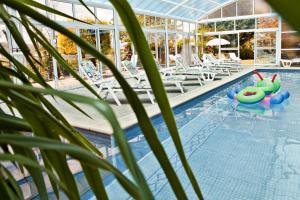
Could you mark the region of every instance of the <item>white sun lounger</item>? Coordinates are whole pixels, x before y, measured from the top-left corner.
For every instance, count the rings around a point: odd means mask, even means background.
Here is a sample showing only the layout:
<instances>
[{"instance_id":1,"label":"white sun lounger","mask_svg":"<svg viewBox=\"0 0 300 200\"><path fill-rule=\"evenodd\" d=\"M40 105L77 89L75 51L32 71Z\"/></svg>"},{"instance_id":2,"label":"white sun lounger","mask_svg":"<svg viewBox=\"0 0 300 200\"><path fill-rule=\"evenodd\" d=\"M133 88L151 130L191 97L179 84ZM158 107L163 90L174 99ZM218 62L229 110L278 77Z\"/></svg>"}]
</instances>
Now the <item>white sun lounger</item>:
<instances>
[{"instance_id":1,"label":"white sun lounger","mask_svg":"<svg viewBox=\"0 0 300 200\"><path fill-rule=\"evenodd\" d=\"M213 72L205 70L202 68L198 66L191 66L185 65L181 56L177 55L175 59L176 67L176 73L182 73L197 79L202 87L202 80L206 82L209 81L213 81L215 77L216 74Z\"/></svg>"},{"instance_id":2,"label":"white sun lounger","mask_svg":"<svg viewBox=\"0 0 300 200\"><path fill-rule=\"evenodd\" d=\"M125 70L129 73L130 77L134 78L137 80L137 84L141 83L142 82L146 82L150 85L148 82L148 80L146 74L139 71L137 68L133 67L130 61L123 61L122 64ZM185 76L169 76L165 75L167 74L161 73L161 77L164 85L174 85L179 89L181 93L184 93L183 82L186 79ZM156 61L157 67L160 67L159 63L157 62Z\"/></svg>"},{"instance_id":3,"label":"white sun lounger","mask_svg":"<svg viewBox=\"0 0 300 200\"><path fill-rule=\"evenodd\" d=\"M291 67L292 64L296 63L300 63L300 58L296 58L292 59L282 59L280 60L283 67L287 68Z\"/></svg>"},{"instance_id":4,"label":"white sun lounger","mask_svg":"<svg viewBox=\"0 0 300 200\"><path fill-rule=\"evenodd\" d=\"M215 75L230 75L230 73L228 74L228 69L225 73L223 69L219 67L215 67L215 65L211 63L203 63L200 59L198 55L199 54L192 54L192 59L195 66L197 66L204 71L208 71L209 72L217 74Z\"/></svg>"},{"instance_id":5,"label":"white sun lounger","mask_svg":"<svg viewBox=\"0 0 300 200\"><path fill-rule=\"evenodd\" d=\"M121 106L121 103L116 94L116 92L121 92L123 91L121 87L118 84L115 78L113 77L103 79L101 75L96 69L95 65L90 61L82 61L81 63L80 61L79 69L83 74L89 81L91 85L93 85L97 88L97 92L100 96L101 91L106 92L106 97L109 93L110 94L118 106ZM135 92L146 92L152 104L154 104L154 99L151 93L152 91L151 87L146 85L140 84L134 84L136 85L131 85L131 86Z\"/></svg>"}]
</instances>

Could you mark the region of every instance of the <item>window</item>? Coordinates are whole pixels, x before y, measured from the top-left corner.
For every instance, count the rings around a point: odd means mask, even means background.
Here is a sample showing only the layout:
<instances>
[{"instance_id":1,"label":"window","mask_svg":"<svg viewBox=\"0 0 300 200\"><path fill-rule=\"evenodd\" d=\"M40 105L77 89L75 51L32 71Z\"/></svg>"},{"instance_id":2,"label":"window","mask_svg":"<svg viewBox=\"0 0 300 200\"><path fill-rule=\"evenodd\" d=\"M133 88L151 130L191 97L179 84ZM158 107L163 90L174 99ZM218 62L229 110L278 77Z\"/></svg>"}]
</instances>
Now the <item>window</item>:
<instances>
[{"instance_id":1,"label":"window","mask_svg":"<svg viewBox=\"0 0 300 200\"><path fill-rule=\"evenodd\" d=\"M189 28L189 23L187 22L183 22L183 31L185 32L189 32L190 31Z\"/></svg>"},{"instance_id":2,"label":"window","mask_svg":"<svg viewBox=\"0 0 300 200\"><path fill-rule=\"evenodd\" d=\"M300 49L298 50L282 50L281 54L281 58L284 59L290 59L299 58L300 56Z\"/></svg>"},{"instance_id":3,"label":"window","mask_svg":"<svg viewBox=\"0 0 300 200\"><path fill-rule=\"evenodd\" d=\"M231 3L233 4L230 4L222 8L222 15L223 19L225 17L231 17L236 16L236 3Z\"/></svg>"},{"instance_id":4,"label":"window","mask_svg":"<svg viewBox=\"0 0 300 200\"><path fill-rule=\"evenodd\" d=\"M149 28L155 28L155 17L153 16L145 16L146 23L146 27Z\"/></svg>"},{"instance_id":5,"label":"window","mask_svg":"<svg viewBox=\"0 0 300 200\"><path fill-rule=\"evenodd\" d=\"M212 40L214 39L218 39L220 37L217 35L213 35L209 36L205 36L204 39L204 53L209 53L213 54L217 59L219 55L219 45L215 46L207 46L207 43Z\"/></svg>"},{"instance_id":6,"label":"window","mask_svg":"<svg viewBox=\"0 0 300 200\"><path fill-rule=\"evenodd\" d=\"M238 16L251 15L253 14L253 1L251 0L240 0L237 2L238 12Z\"/></svg>"},{"instance_id":7,"label":"window","mask_svg":"<svg viewBox=\"0 0 300 200\"><path fill-rule=\"evenodd\" d=\"M256 33L257 35L257 40L256 59L256 63L263 64L272 64L276 63L276 32L259 32L261 33Z\"/></svg>"},{"instance_id":8,"label":"window","mask_svg":"<svg viewBox=\"0 0 300 200\"><path fill-rule=\"evenodd\" d=\"M136 15L137 19L138 20L140 25L143 27L144 27L145 20L144 15Z\"/></svg>"},{"instance_id":9,"label":"window","mask_svg":"<svg viewBox=\"0 0 300 200\"><path fill-rule=\"evenodd\" d=\"M222 48L238 48L238 35L236 34L224 34L226 35L221 35L221 39L227 40L230 43L227 45L221 45Z\"/></svg>"},{"instance_id":10,"label":"window","mask_svg":"<svg viewBox=\"0 0 300 200\"><path fill-rule=\"evenodd\" d=\"M255 14L260 14L271 13L272 11L271 7L264 1L262 0L255 0Z\"/></svg>"},{"instance_id":11,"label":"window","mask_svg":"<svg viewBox=\"0 0 300 200\"><path fill-rule=\"evenodd\" d=\"M198 28L198 32L215 32L215 24L213 21L212 23L202 24L197 25L199 26Z\"/></svg>"},{"instance_id":12,"label":"window","mask_svg":"<svg viewBox=\"0 0 300 200\"><path fill-rule=\"evenodd\" d=\"M255 29L255 19L243 19L241 20L236 20L236 30L242 30L251 29Z\"/></svg>"},{"instance_id":13,"label":"window","mask_svg":"<svg viewBox=\"0 0 300 200\"><path fill-rule=\"evenodd\" d=\"M196 31L196 24L192 23L190 25L190 31L191 33L195 33Z\"/></svg>"},{"instance_id":14,"label":"window","mask_svg":"<svg viewBox=\"0 0 300 200\"><path fill-rule=\"evenodd\" d=\"M258 29L267 28L278 28L278 17L266 17L262 18L258 18L257 21L257 27Z\"/></svg>"},{"instance_id":15,"label":"window","mask_svg":"<svg viewBox=\"0 0 300 200\"><path fill-rule=\"evenodd\" d=\"M174 31L175 29L175 20L173 19L168 19L168 30L170 30Z\"/></svg>"},{"instance_id":16,"label":"window","mask_svg":"<svg viewBox=\"0 0 300 200\"><path fill-rule=\"evenodd\" d=\"M216 23L216 27L217 31L225 31L234 30L234 21L221 21L223 22L218 22Z\"/></svg>"},{"instance_id":17,"label":"window","mask_svg":"<svg viewBox=\"0 0 300 200\"><path fill-rule=\"evenodd\" d=\"M209 19L220 18L221 18L221 9L218 9L218 10L209 15L208 16Z\"/></svg>"},{"instance_id":18,"label":"window","mask_svg":"<svg viewBox=\"0 0 300 200\"><path fill-rule=\"evenodd\" d=\"M183 22L179 20L177 20L176 23L176 30L179 31L183 31Z\"/></svg>"},{"instance_id":19,"label":"window","mask_svg":"<svg viewBox=\"0 0 300 200\"><path fill-rule=\"evenodd\" d=\"M294 33L282 33L282 49L300 49L300 35L296 32Z\"/></svg>"},{"instance_id":20,"label":"window","mask_svg":"<svg viewBox=\"0 0 300 200\"><path fill-rule=\"evenodd\" d=\"M55 1L52 1L53 8L70 16L73 16L72 4L68 3L59 2ZM55 20L58 21L72 21L71 19L63 17L59 15L55 15Z\"/></svg>"},{"instance_id":21,"label":"window","mask_svg":"<svg viewBox=\"0 0 300 200\"><path fill-rule=\"evenodd\" d=\"M97 18L101 21L96 23L103 24L113 24L113 10L106 9L100 8L96 8Z\"/></svg>"},{"instance_id":22,"label":"window","mask_svg":"<svg viewBox=\"0 0 300 200\"><path fill-rule=\"evenodd\" d=\"M87 7L91 10L89 12L89 10L85 7L82 5L74 5L75 13L75 17L82 20L86 22L93 23L95 22L95 18L93 14L90 12L91 11L94 13L94 7Z\"/></svg>"},{"instance_id":23,"label":"window","mask_svg":"<svg viewBox=\"0 0 300 200\"><path fill-rule=\"evenodd\" d=\"M159 29L164 30L165 28L165 19L160 17L156 17L156 28Z\"/></svg>"}]
</instances>

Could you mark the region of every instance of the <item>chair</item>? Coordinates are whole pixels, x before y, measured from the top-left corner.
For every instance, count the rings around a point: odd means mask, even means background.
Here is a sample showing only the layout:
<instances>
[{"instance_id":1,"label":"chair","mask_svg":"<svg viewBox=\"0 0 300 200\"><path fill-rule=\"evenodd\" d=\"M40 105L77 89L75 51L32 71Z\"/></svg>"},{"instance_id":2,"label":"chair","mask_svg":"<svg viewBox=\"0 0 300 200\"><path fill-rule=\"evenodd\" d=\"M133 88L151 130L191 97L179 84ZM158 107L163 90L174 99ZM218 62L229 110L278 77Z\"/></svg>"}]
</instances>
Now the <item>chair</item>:
<instances>
[{"instance_id":1,"label":"chair","mask_svg":"<svg viewBox=\"0 0 300 200\"><path fill-rule=\"evenodd\" d=\"M240 63L241 59L238 57L237 57L235 53L229 53L229 55L230 59L239 63Z\"/></svg>"},{"instance_id":2,"label":"chair","mask_svg":"<svg viewBox=\"0 0 300 200\"><path fill-rule=\"evenodd\" d=\"M239 73L240 69L240 65L236 63L234 63L224 62L223 60L219 60L215 58L212 54L204 54L203 57L204 60L209 63L213 64L217 67L219 67L225 70L226 71L238 71ZM229 75L231 75L230 73Z\"/></svg>"},{"instance_id":3,"label":"chair","mask_svg":"<svg viewBox=\"0 0 300 200\"><path fill-rule=\"evenodd\" d=\"M209 71L207 72L215 73L217 75L224 75L224 73L222 69L218 67L214 67L216 66L210 63L203 63L200 59L198 55L199 54L192 54L192 59L195 66L197 66L204 71ZM226 72L225 74L227 74Z\"/></svg>"},{"instance_id":4,"label":"chair","mask_svg":"<svg viewBox=\"0 0 300 200\"><path fill-rule=\"evenodd\" d=\"M129 61L123 61L122 64L124 68L129 74L131 78L135 78L137 80L137 84L139 84L142 82L146 82L150 85L148 81L147 77L145 73L141 73L137 68L133 67L131 62ZM179 77L165 76L162 72L161 74L163 83L165 84L163 85L173 84L182 92L180 93L184 93L183 85L182 83L184 79L185 81L185 77ZM157 61L156 64L158 63Z\"/></svg>"},{"instance_id":5,"label":"chair","mask_svg":"<svg viewBox=\"0 0 300 200\"><path fill-rule=\"evenodd\" d=\"M97 92L100 96L100 92L104 90L106 90L112 97L118 106L122 105L121 104L118 98L115 93L119 88L116 88L116 81L113 77L105 79L103 79L102 75L96 69L95 65L90 61L81 61L79 65L79 69L82 74L87 78L91 85L93 85L97 87Z\"/></svg>"},{"instance_id":6,"label":"chair","mask_svg":"<svg viewBox=\"0 0 300 200\"><path fill-rule=\"evenodd\" d=\"M115 92L120 92L124 91L122 89L114 77L111 77L106 79L102 79L102 77L94 65L91 61L82 61L81 63L80 61L79 69L89 81L91 85L93 85L97 87L97 92L100 96L100 92L102 91L106 92L106 97L109 93L110 94L118 106L122 106L120 101L116 95ZM131 85L131 86L135 92L146 92L152 104L154 104L154 99L151 93L152 89L149 85L142 84L137 84Z\"/></svg>"},{"instance_id":7,"label":"chair","mask_svg":"<svg viewBox=\"0 0 300 200\"><path fill-rule=\"evenodd\" d=\"M138 55L132 55L131 60L131 61L133 67L137 67L138 57Z\"/></svg>"},{"instance_id":8,"label":"chair","mask_svg":"<svg viewBox=\"0 0 300 200\"><path fill-rule=\"evenodd\" d=\"M175 72L180 74L180 73L184 74L188 76L188 78L196 78L199 82L202 87L202 80L205 81L213 81L214 79L216 74L213 72L209 72L198 66L194 67L189 66L184 64L183 60L181 56L176 56L175 62L176 64L176 68Z\"/></svg>"},{"instance_id":9,"label":"chair","mask_svg":"<svg viewBox=\"0 0 300 200\"><path fill-rule=\"evenodd\" d=\"M133 66L132 62L127 60L123 60L125 61L122 61L122 65L125 70L126 71L127 71L131 78L135 78L137 80L137 84L138 84L143 81L147 80L146 74L144 73L139 72L138 68Z\"/></svg>"},{"instance_id":10,"label":"chair","mask_svg":"<svg viewBox=\"0 0 300 200\"><path fill-rule=\"evenodd\" d=\"M165 85L169 84L173 85L173 84L182 92L180 93L184 93L183 81L187 80L186 79L186 76L182 75L173 75L172 71L174 70L171 68L162 68L159 62L155 59L155 62L158 69L161 75L162 80Z\"/></svg>"}]
</instances>

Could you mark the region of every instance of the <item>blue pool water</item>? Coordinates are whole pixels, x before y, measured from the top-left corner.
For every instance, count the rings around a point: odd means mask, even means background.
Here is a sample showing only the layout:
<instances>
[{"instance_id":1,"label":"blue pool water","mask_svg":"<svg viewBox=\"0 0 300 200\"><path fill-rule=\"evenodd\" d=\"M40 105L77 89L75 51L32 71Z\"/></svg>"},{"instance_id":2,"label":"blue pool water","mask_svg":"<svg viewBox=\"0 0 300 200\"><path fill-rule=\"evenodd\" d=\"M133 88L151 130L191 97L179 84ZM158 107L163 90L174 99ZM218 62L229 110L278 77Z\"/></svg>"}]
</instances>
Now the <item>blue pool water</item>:
<instances>
[{"instance_id":1,"label":"blue pool water","mask_svg":"<svg viewBox=\"0 0 300 200\"><path fill-rule=\"evenodd\" d=\"M300 73L294 72L278 72L282 82L282 89L287 90L291 93L290 99L281 105L270 108L259 107L253 108L242 107L227 98L226 91L238 87L243 87L254 84L256 77L252 76L245 77L231 84L200 97L174 109L176 119L180 132L186 155L193 170L199 182L205 198L210 200L273 199L300 199L300 109ZM156 199L176 199L164 174L150 150L139 128L135 126L127 130L129 141L136 157L151 187ZM176 171L190 199L197 199L183 170L162 118L158 116L153 119L153 123ZM106 181L107 189L111 199L130 199L113 177L107 176ZM126 169L120 156L110 157L112 163L127 174ZM86 192L81 198L90 199L94 198L91 192ZM261 73L265 76L271 76L275 73L270 71Z\"/></svg>"}]
</instances>

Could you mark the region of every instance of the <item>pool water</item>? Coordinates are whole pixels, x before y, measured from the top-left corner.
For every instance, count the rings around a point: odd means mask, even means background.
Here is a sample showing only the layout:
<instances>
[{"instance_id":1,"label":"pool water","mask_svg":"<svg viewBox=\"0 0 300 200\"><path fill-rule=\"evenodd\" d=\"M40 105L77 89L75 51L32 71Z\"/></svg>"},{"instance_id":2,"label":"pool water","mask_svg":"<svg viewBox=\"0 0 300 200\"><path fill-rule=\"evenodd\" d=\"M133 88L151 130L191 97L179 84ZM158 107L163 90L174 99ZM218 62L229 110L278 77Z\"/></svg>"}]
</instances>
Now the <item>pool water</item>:
<instances>
[{"instance_id":1,"label":"pool water","mask_svg":"<svg viewBox=\"0 0 300 200\"><path fill-rule=\"evenodd\" d=\"M244 107L227 98L226 93L231 89L253 85L256 80L255 76L248 76L231 85L191 101L174 109L176 119L180 132L186 155L199 183L205 199L211 200L272 199L300 199L300 102L300 73L294 72L283 72L278 72L282 83L282 89L290 91L291 97L281 105L270 107L259 105L255 107ZM133 127L127 131L129 141L136 157L154 194L157 199L176 199L166 177L148 146L138 127ZM172 163L190 199L197 199L188 179L185 174L180 161L177 155L165 125L161 117L154 117L153 123ZM115 179L111 177L106 180L108 192L111 199L130 199ZM120 169L129 176L121 157L117 155L109 159ZM83 199L94 199L90 191L83 195ZM263 76L272 76L275 72L262 72Z\"/></svg>"}]
</instances>

